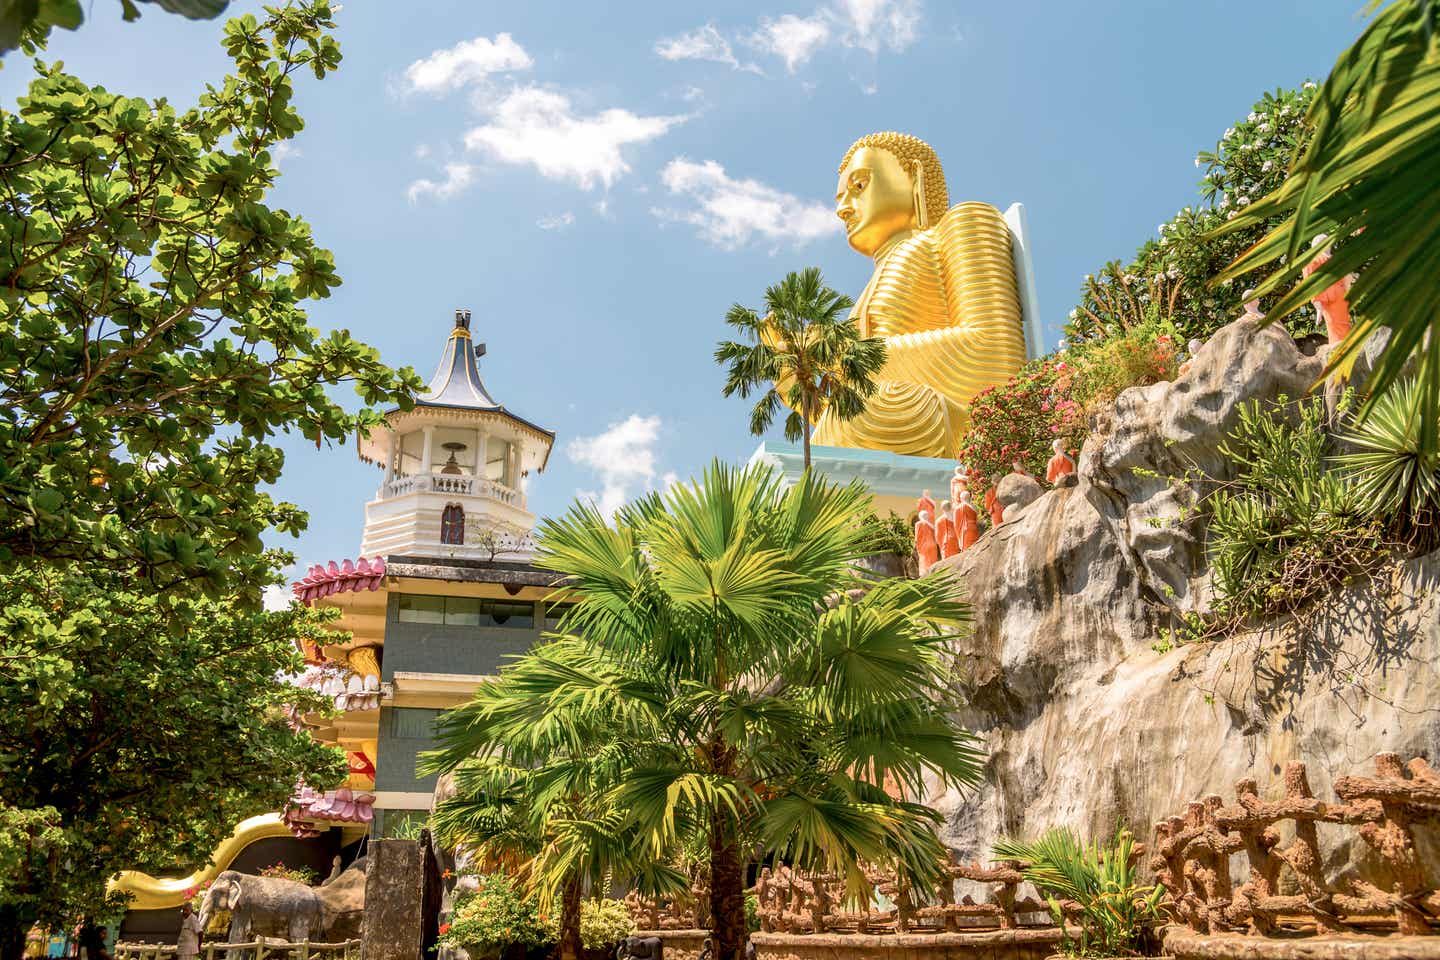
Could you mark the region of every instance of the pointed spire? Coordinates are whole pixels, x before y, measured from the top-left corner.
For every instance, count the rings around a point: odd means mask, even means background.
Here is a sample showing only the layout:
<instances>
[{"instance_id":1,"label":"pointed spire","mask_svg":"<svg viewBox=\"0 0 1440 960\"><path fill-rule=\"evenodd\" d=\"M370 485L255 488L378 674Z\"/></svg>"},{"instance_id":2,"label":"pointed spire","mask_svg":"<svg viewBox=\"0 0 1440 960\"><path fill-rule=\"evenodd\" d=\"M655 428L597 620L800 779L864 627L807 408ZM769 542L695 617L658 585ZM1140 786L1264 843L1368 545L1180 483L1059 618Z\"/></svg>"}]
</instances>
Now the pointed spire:
<instances>
[{"instance_id":1,"label":"pointed spire","mask_svg":"<svg viewBox=\"0 0 1440 960\"><path fill-rule=\"evenodd\" d=\"M477 362L478 358L485 355L485 344L474 344L470 330L471 310L461 308L454 311L455 321L438 366L426 392L417 398L418 405L446 406L467 409L495 410L501 407L488 393L479 374Z\"/></svg>"}]
</instances>

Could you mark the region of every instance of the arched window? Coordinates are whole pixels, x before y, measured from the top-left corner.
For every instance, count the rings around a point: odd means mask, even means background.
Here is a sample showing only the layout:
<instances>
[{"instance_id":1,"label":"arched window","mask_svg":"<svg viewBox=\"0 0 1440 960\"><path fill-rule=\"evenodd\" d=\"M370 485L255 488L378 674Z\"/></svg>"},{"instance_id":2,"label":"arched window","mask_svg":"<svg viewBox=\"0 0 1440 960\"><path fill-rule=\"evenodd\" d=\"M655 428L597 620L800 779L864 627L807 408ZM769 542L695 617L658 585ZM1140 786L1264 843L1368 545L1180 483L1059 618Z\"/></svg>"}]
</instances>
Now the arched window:
<instances>
[{"instance_id":1,"label":"arched window","mask_svg":"<svg viewBox=\"0 0 1440 960\"><path fill-rule=\"evenodd\" d=\"M440 543L450 545L464 545L464 511L461 505L452 503L446 505L442 513Z\"/></svg>"}]
</instances>

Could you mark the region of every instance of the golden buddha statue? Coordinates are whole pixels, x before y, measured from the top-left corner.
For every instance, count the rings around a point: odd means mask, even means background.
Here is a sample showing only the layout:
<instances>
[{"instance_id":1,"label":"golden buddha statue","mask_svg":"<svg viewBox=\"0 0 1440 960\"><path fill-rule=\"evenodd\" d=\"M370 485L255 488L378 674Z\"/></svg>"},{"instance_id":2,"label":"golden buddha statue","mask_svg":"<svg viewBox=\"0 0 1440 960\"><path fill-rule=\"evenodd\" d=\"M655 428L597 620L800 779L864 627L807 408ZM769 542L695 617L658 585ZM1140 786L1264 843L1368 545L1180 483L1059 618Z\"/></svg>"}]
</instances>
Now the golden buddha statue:
<instances>
[{"instance_id":1,"label":"golden buddha statue","mask_svg":"<svg viewBox=\"0 0 1440 960\"><path fill-rule=\"evenodd\" d=\"M835 210L846 227L849 246L875 260L875 270L851 314L862 337L883 336L888 356L863 414L846 422L822 413L812 438L815 443L933 457L955 457L969 420L968 403L981 390L1007 381L1025 361L1026 351L1009 227L995 206L973 201L950 208L943 172L933 148L918 138L892 131L864 136L850 147L840 167Z\"/></svg>"}]
</instances>

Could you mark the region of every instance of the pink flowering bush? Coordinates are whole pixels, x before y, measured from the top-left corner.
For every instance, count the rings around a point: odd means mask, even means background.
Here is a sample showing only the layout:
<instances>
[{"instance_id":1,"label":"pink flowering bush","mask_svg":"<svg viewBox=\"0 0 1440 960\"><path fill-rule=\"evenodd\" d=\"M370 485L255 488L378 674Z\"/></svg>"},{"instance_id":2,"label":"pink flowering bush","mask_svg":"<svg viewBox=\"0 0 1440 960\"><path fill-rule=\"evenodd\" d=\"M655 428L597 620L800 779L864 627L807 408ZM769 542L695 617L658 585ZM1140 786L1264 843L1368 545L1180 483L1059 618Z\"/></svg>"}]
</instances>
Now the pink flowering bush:
<instances>
[{"instance_id":1,"label":"pink flowering bush","mask_svg":"<svg viewBox=\"0 0 1440 960\"><path fill-rule=\"evenodd\" d=\"M1029 474L1043 478L1056 439L1062 440L1069 455L1076 457L1096 418L1107 412L1123 389L1173 379L1179 364L1174 332L1164 325L1147 325L1077 349L1032 361L1007 383L980 393L971 404L971 426L962 444L959 458L984 485L997 475L1008 474L1019 460Z\"/></svg>"}]
</instances>

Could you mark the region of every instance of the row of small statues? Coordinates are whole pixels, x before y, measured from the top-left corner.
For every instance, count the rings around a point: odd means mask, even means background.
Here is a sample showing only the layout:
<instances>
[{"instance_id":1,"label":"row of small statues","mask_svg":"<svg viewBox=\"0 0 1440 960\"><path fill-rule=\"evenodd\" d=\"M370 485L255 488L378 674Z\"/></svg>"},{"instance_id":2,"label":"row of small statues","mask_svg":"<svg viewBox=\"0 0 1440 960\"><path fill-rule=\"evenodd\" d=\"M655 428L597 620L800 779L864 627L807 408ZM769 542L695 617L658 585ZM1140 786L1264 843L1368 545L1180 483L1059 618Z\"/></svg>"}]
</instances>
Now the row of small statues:
<instances>
[{"instance_id":1,"label":"row of small statues","mask_svg":"<svg viewBox=\"0 0 1440 960\"><path fill-rule=\"evenodd\" d=\"M914 543L920 574L924 574L941 559L951 557L974 545L981 535L979 514L974 505L969 490L969 483L978 475L961 465L956 467L950 482L950 499L942 501L938 507L927 488L917 502ZM1046 482L1055 487L1076 471L1076 462L1065 449L1063 441L1056 439L1052 445L1054 455L1047 464ZM992 530L1004 521L1005 505L996 497L1001 476L995 475L984 496L983 505L988 514ZM1017 460L1012 465L1012 475L1029 476L1023 464Z\"/></svg>"}]
</instances>

